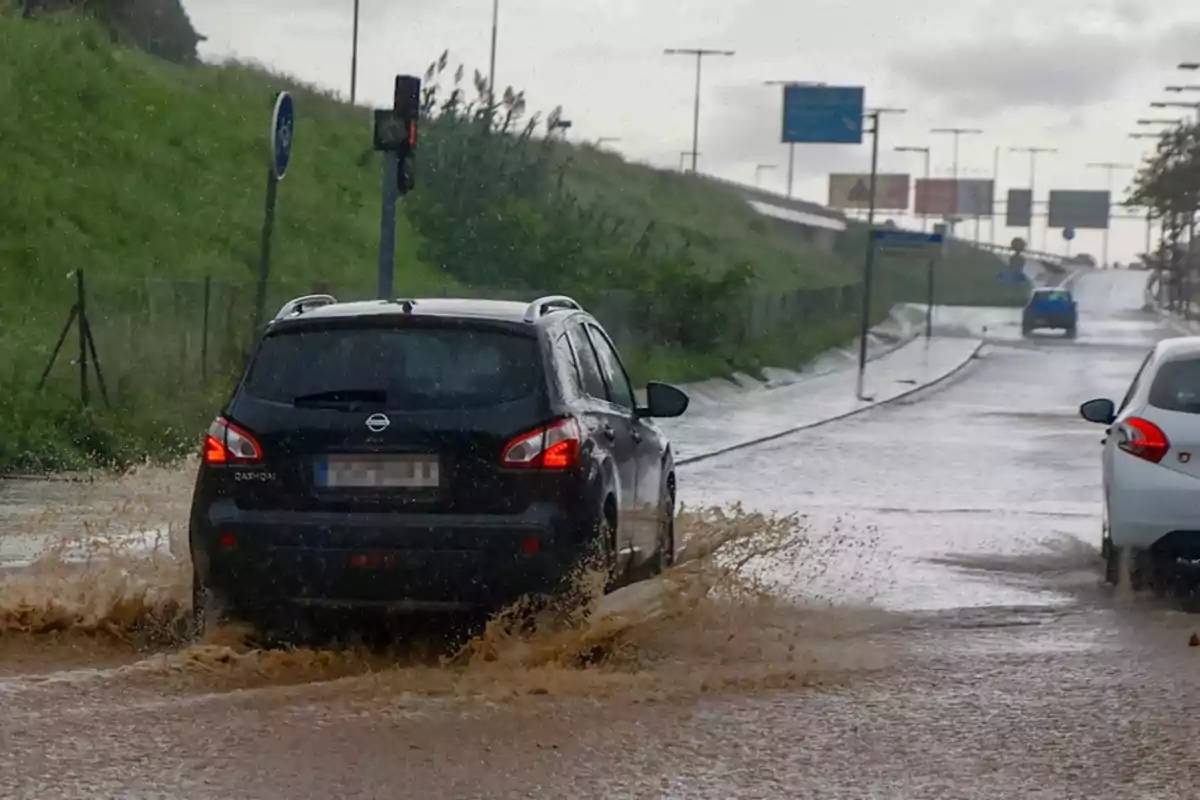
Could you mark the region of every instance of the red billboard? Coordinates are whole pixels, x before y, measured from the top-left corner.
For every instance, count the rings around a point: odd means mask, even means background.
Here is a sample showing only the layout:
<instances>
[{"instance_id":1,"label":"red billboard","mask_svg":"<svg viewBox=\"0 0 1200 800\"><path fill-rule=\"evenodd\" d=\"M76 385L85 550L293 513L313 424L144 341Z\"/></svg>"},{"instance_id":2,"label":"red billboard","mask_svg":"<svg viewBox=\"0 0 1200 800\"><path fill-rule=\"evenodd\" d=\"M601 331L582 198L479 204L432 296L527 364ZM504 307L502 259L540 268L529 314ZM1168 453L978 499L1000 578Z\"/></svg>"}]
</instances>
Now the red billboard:
<instances>
[{"instance_id":1,"label":"red billboard","mask_svg":"<svg viewBox=\"0 0 1200 800\"><path fill-rule=\"evenodd\" d=\"M992 215L994 202L994 185L992 180L968 179L920 179L916 181L914 210L916 214L921 215L941 217L986 217Z\"/></svg>"}]
</instances>

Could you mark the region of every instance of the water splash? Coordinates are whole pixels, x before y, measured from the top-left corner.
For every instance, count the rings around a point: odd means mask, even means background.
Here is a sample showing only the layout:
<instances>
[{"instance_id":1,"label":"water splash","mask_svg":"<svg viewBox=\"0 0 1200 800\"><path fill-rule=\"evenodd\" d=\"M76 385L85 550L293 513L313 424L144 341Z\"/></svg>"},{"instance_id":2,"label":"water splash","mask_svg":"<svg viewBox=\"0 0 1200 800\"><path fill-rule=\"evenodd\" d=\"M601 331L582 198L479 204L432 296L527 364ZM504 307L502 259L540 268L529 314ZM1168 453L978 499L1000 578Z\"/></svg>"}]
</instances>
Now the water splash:
<instances>
[{"instance_id":1,"label":"water splash","mask_svg":"<svg viewBox=\"0 0 1200 800\"><path fill-rule=\"evenodd\" d=\"M114 669L89 671L89 680L121 681L199 691L336 682L345 691L357 686L427 695L481 695L493 698L560 693L594 695L617 692L649 697L730 689L766 688L839 679L882 664L881 651L860 643L885 614L861 609L835 608L800 591L782 597L769 574L779 564L801 564L812 574L843 544L839 537L810 531L804 518L752 512L738 506L680 511L677 528L682 544L676 566L658 578L603 595L598 570L581 570L569 603L518 604L494 616L479 633L457 646L441 630L413 630L381 647L356 645L264 649L245 628L220 628L198 643L186 639L191 567L176 543L182 520L178 480L154 474L160 486L137 503L113 504L107 524L95 505L77 517L75 536L69 536L70 520L40 518L59 538L25 569L0 573L0 672L12 661L21 675L86 665L90 657L109 664L122 649L127 657ZM120 535L148 522L164 532L165 542ZM166 498L157 515L145 513L155 497Z\"/></svg>"}]
</instances>

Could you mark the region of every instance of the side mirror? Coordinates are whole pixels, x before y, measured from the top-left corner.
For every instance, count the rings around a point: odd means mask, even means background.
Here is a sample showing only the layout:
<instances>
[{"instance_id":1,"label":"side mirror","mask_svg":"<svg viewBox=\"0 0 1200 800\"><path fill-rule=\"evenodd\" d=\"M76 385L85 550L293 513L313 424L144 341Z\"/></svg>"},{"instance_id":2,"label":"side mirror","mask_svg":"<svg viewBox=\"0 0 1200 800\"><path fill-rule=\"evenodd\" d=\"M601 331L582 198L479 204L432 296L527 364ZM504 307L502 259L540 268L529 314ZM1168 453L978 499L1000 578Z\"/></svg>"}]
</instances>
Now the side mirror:
<instances>
[{"instance_id":1,"label":"side mirror","mask_svg":"<svg viewBox=\"0 0 1200 800\"><path fill-rule=\"evenodd\" d=\"M1095 399L1081 404L1079 411L1082 418L1093 423L1109 425L1115 420L1115 404L1109 399Z\"/></svg>"},{"instance_id":2,"label":"side mirror","mask_svg":"<svg viewBox=\"0 0 1200 800\"><path fill-rule=\"evenodd\" d=\"M671 418L678 417L685 413L690 403L690 399L687 394L673 385L657 382L649 382L646 391L647 402L646 406L638 409L638 415L643 417L660 418Z\"/></svg>"}]
</instances>

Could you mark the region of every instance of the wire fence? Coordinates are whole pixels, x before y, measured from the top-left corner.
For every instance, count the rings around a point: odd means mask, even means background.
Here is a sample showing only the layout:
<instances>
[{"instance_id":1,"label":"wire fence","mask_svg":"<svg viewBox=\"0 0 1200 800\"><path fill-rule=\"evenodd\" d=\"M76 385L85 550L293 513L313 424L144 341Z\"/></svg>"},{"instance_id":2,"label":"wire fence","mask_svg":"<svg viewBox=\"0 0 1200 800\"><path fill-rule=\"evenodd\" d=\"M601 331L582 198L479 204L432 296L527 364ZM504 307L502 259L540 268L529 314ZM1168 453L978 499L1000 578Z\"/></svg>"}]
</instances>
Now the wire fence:
<instances>
[{"instance_id":1,"label":"wire fence","mask_svg":"<svg viewBox=\"0 0 1200 800\"><path fill-rule=\"evenodd\" d=\"M253 283L212 279L174 280L156 278L124 279L87 275L83 287L84 318L96 355L86 352L71 310L79 301L74 273L66 281L42 289L53 294L54 303L38 302L38 307L59 307L60 313L30 317L24 324L0 330L0 352L12 354L13 379L34 387L45 372L50 385L77 396L81 355L98 372L112 398L148 392L158 396L184 395L225 383L237 373L254 338L255 287ZM856 285L818 289L785 291L753 290L738 298L724 319L721 340L734 346L763 337L782 328L814 324L859 310L862 290ZM624 290L601 293L584 303L610 333L621 350L678 344L649 329L645 321L664 300ZM306 293L330 293L342 300L371 299L371 291L320 284L271 286L265 314L269 320L288 299ZM452 290L454 296L522 300L534 299L538 292L475 288Z\"/></svg>"}]
</instances>

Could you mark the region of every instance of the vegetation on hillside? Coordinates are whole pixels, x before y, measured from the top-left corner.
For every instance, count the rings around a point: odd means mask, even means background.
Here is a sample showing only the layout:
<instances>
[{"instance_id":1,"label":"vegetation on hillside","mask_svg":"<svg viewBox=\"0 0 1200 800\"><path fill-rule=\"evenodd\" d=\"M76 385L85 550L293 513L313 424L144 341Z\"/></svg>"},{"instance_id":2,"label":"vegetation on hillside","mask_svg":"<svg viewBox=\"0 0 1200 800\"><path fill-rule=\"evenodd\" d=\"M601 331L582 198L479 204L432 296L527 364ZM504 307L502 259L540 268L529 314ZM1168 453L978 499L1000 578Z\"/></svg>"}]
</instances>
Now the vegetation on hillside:
<instances>
[{"instance_id":1,"label":"vegetation on hillside","mask_svg":"<svg viewBox=\"0 0 1200 800\"><path fill-rule=\"evenodd\" d=\"M285 87L295 93L298 116L294 159L280 190L268 314L287 298L320 286L344 298L370 297L375 284L380 206L378 156L370 150L370 114L308 87L240 65L180 67L113 43L109 28L69 13L21 19L15 10L0 14L0 141L0 183L22 202L0 205L0 432L0 467L60 468L89 463L119 464L186 451L229 387L249 339L266 169L264 128L274 91ZM594 148L570 146L545 133L547 120L526 112L524 97L511 91L493 108L446 56L429 74L417 191L406 200L399 226L396 285L400 293L518 294L566 291L586 302L618 337L636 375L680 380L769 365L796 364L854 333L860 260L852 232L831 255L797 242L757 216L736 194L703 179L636 166ZM80 408L73 333L42 393L35 387L74 300L72 272L85 270L89 316L113 407ZM880 315L896 299L922 299L900 265L881 262ZM995 299L994 267L963 262L960 277L966 303Z\"/></svg>"}]
</instances>

